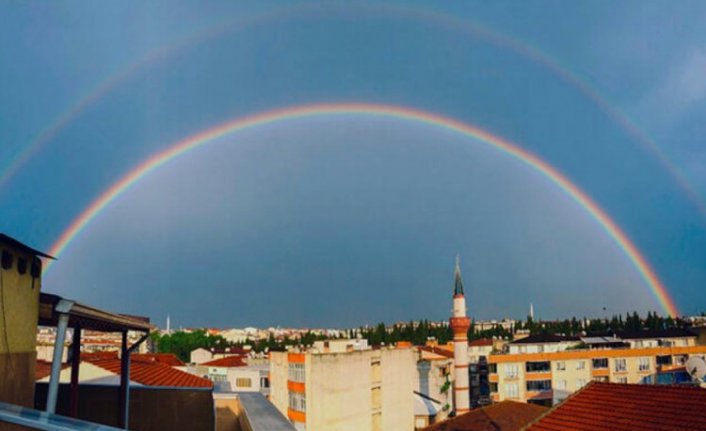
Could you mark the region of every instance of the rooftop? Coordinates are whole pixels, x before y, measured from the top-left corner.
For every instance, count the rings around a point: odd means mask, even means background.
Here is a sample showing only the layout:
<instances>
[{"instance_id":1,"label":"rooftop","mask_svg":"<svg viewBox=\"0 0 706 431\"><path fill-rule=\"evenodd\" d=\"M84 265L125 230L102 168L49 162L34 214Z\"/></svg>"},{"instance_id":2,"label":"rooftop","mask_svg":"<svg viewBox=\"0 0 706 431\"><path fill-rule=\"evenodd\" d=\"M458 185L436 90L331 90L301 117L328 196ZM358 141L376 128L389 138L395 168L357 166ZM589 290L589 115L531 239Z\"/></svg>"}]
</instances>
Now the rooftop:
<instances>
[{"instance_id":1,"label":"rooftop","mask_svg":"<svg viewBox=\"0 0 706 431\"><path fill-rule=\"evenodd\" d=\"M488 346L492 346L493 344L493 340L489 338L482 338L484 339L479 339L471 341L468 346L475 346L479 347Z\"/></svg>"},{"instance_id":2,"label":"rooftop","mask_svg":"<svg viewBox=\"0 0 706 431\"><path fill-rule=\"evenodd\" d=\"M147 357L150 355L131 355L130 368L130 380L143 385L169 387L210 388L214 386L210 380L187 373L174 368L154 358ZM118 375L120 375L121 366L121 362L117 352L99 352L95 353L85 353L81 354L81 360L85 361Z\"/></svg>"},{"instance_id":3,"label":"rooftop","mask_svg":"<svg viewBox=\"0 0 706 431\"><path fill-rule=\"evenodd\" d=\"M35 380L40 380L51 375L51 362L43 360L37 360L35 371ZM69 368L69 364L65 363L61 365L61 369Z\"/></svg>"},{"instance_id":4,"label":"rooftop","mask_svg":"<svg viewBox=\"0 0 706 431\"><path fill-rule=\"evenodd\" d=\"M556 406L526 429L534 431L557 431L561 430L586 431L608 430L623 431L688 430L706 430L706 389L692 386L675 386L624 384L592 382L560 404Z\"/></svg>"},{"instance_id":5,"label":"rooftop","mask_svg":"<svg viewBox=\"0 0 706 431\"><path fill-rule=\"evenodd\" d=\"M450 350L444 348L440 348L435 346L419 346L419 350L431 353L448 358L454 358L454 352Z\"/></svg>"},{"instance_id":6,"label":"rooftop","mask_svg":"<svg viewBox=\"0 0 706 431\"><path fill-rule=\"evenodd\" d=\"M229 356L217 359L200 364L198 364L202 366L221 367L243 367L248 365L244 362L241 356L233 356Z\"/></svg>"},{"instance_id":7,"label":"rooftop","mask_svg":"<svg viewBox=\"0 0 706 431\"><path fill-rule=\"evenodd\" d=\"M546 407L530 404L512 401L504 401L487 406L472 410L457 417L440 422L423 429L423 431L515 431L521 429L547 411Z\"/></svg>"},{"instance_id":8,"label":"rooftop","mask_svg":"<svg viewBox=\"0 0 706 431\"><path fill-rule=\"evenodd\" d=\"M643 339L666 338L674 338L695 337L695 334L687 329L681 328L671 328L667 329L647 329L639 331L619 331L614 334L619 338L624 339Z\"/></svg>"},{"instance_id":9,"label":"rooftop","mask_svg":"<svg viewBox=\"0 0 706 431\"><path fill-rule=\"evenodd\" d=\"M29 246L3 233L0 233L0 243L8 246L22 251L31 255L39 256L52 259L56 259L54 257L44 253Z\"/></svg>"},{"instance_id":10,"label":"rooftop","mask_svg":"<svg viewBox=\"0 0 706 431\"><path fill-rule=\"evenodd\" d=\"M169 353L153 353L137 354L133 353L131 356L131 360L140 359L151 360L162 363L169 366L173 367L180 366L185 366L184 362L181 361L175 354Z\"/></svg>"},{"instance_id":11,"label":"rooftop","mask_svg":"<svg viewBox=\"0 0 706 431\"><path fill-rule=\"evenodd\" d=\"M551 334L536 334L517 340L511 342L510 344L531 344L552 343L569 342L574 341L578 342L581 339L577 336L570 336Z\"/></svg>"}]
</instances>

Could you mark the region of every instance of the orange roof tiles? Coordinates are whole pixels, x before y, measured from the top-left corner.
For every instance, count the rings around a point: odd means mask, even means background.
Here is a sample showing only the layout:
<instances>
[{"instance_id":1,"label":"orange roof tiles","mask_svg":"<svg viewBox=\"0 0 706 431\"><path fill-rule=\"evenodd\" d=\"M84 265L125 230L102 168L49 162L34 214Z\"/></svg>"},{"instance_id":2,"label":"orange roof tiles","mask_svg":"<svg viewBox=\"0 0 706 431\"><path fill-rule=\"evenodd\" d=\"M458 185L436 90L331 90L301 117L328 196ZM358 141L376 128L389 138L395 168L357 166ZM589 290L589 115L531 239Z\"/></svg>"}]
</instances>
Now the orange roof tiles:
<instances>
[{"instance_id":1,"label":"orange roof tiles","mask_svg":"<svg viewBox=\"0 0 706 431\"><path fill-rule=\"evenodd\" d=\"M518 431L547 411L547 408L533 404L529 404L512 401L501 401L503 402L472 410L457 417L440 422L423 429L423 431Z\"/></svg>"},{"instance_id":2,"label":"orange roof tiles","mask_svg":"<svg viewBox=\"0 0 706 431\"><path fill-rule=\"evenodd\" d=\"M213 385L210 380L200 377L175 369L168 365L153 358L145 357L141 355L132 355L130 363L130 380L148 386L187 387L212 387ZM120 376L121 362L116 352L101 352L97 353L82 354L81 359Z\"/></svg>"},{"instance_id":3,"label":"orange roof tiles","mask_svg":"<svg viewBox=\"0 0 706 431\"><path fill-rule=\"evenodd\" d=\"M35 380L40 380L51 375L51 362L37 359L36 363L35 372ZM65 363L61 365L61 369L69 368L69 365Z\"/></svg>"},{"instance_id":4,"label":"orange roof tiles","mask_svg":"<svg viewBox=\"0 0 706 431\"><path fill-rule=\"evenodd\" d=\"M706 430L706 389L690 386L675 386L624 384L593 382L552 409L527 429L533 431L599 431L603 430L630 431Z\"/></svg>"},{"instance_id":5,"label":"orange roof tiles","mask_svg":"<svg viewBox=\"0 0 706 431\"><path fill-rule=\"evenodd\" d=\"M132 354L131 356L132 360L139 358L152 359L156 361L173 367L178 366L186 366L175 354L169 353L147 353L145 354Z\"/></svg>"},{"instance_id":6,"label":"orange roof tiles","mask_svg":"<svg viewBox=\"0 0 706 431\"><path fill-rule=\"evenodd\" d=\"M243 361L242 356L227 356L229 357L224 357L200 364L200 365L216 367L240 367L248 365Z\"/></svg>"}]
</instances>

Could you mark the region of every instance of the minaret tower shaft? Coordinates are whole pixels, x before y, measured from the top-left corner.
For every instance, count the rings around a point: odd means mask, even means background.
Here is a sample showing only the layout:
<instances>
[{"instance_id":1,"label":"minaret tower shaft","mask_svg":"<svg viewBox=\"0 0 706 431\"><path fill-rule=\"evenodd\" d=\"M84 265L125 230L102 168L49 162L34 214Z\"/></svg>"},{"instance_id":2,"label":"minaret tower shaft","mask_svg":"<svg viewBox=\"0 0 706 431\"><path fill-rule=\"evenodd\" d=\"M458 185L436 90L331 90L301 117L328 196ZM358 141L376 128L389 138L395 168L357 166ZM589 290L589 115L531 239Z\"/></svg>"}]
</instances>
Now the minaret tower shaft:
<instances>
[{"instance_id":1,"label":"minaret tower shaft","mask_svg":"<svg viewBox=\"0 0 706 431\"><path fill-rule=\"evenodd\" d=\"M456 260L454 289L453 302L453 313L450 319L450 326L453 332L454 354L454 401L457 415L462 414L470 410L469 387L469 374L468 369L469 365L467 332L470 326L470 320L466 314L466 305L460 266L460 259L457 255Z\"/></svg>"}]
</instances>

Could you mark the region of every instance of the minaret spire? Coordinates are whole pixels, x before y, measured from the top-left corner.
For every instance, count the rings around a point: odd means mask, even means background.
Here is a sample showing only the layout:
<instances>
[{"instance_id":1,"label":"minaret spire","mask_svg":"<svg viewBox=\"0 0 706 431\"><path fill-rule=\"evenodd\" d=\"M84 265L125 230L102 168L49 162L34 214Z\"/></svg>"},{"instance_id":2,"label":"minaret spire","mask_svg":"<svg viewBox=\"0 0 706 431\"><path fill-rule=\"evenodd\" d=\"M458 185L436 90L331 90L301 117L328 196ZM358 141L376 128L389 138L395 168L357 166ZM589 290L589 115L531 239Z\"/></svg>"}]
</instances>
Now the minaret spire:
<instances>
[{"instance_id":1,"label":"minaret spire","mask_svg":"<svg viewBox=\"0 0 706 431\"><path fill-rule=\"evenodd\" d=\"M464 295L463 281L462 278L460 266L460 255L457 254L456 258L455 275L454 292L454 296L459 295Z\"/></svg>"},{"instance_id":2,"label":"minaret spire","mask_svg":"<svg viewBox=\"0 0 706 431\"><path fill-rule=\"evenodd\" d=\"M466 314L466 304L460 266L460 258L457 254L456 260L454 290L453 303L453 313L450 319L450 326L453 333L454 355L454 402L456 414L462 414L470 409L470 401L468 364L469 360L468 353L468 342L467 333L470 327L470 320Z\"/></svg>"}]
</instances>

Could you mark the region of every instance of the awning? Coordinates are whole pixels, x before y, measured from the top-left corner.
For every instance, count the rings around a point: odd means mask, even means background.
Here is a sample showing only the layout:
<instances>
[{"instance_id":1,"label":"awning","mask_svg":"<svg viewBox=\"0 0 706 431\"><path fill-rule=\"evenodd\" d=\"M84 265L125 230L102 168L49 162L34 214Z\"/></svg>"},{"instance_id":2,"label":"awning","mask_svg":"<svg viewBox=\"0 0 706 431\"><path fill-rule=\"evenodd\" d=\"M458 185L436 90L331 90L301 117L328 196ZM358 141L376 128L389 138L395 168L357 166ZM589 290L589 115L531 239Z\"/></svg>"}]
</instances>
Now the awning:
<instances>
[{"instance_id":1,"label":"awning","mask_svg":"<svg viewBox=\"0 0 706 431\"><path fill-rule=\"evenodd\" d=\"M143 319L132 316L128 316L104 311L75 301L67 300L57 295L45 293L40 293L39 320L39 325L56 327L58 322L59 313L55 308L56 304L63 300L73 303L66 313L69 315L68 327L79 327L84 330L92 330L104 332L117 332L130 331L149 332L153 327L147 319Z\"/></svg>"}]
</instances>

